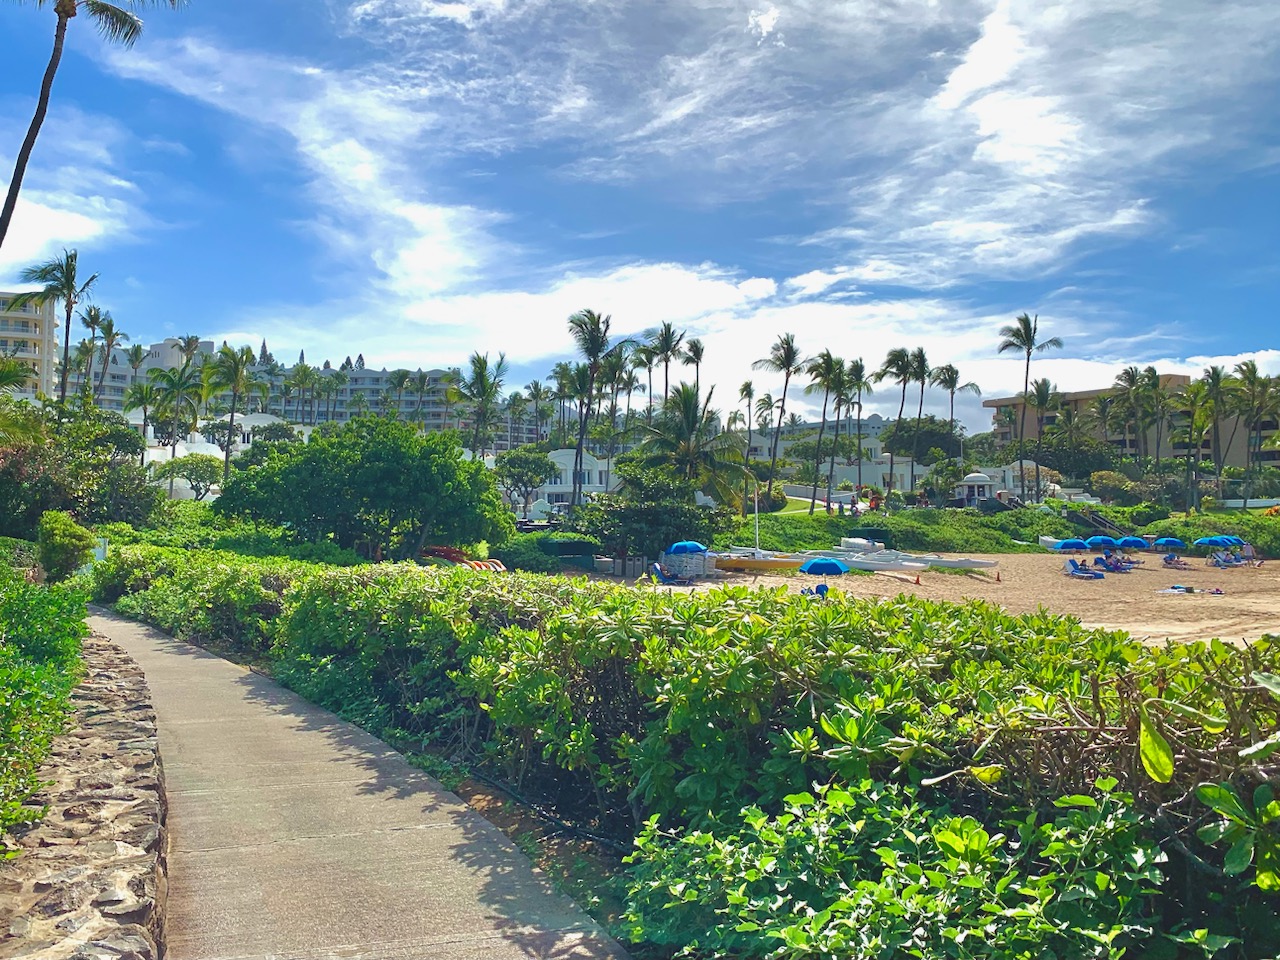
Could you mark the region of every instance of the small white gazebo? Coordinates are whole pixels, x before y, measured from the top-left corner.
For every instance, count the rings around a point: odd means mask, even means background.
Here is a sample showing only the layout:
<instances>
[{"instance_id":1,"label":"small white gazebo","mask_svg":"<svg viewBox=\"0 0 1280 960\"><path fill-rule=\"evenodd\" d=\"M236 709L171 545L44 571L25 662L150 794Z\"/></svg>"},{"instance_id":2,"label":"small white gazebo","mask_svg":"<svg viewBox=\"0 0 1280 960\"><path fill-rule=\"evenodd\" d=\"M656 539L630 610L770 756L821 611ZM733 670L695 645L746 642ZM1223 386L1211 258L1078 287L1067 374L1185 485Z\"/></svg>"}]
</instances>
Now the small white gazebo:
<instances>
[{"instance_id":1,"label":"small white gazebo","mask_svg":"<svg viewBox=\"0 0 1280 960\"><path fill-rule=\"evenodd\" d=\"M975 472L967 475L962 479L955 489L956 498L963 500L966 506L976 506L980 500L991 498L994 494L994 481L986 474Z\"/></svg>"}]
</instances>

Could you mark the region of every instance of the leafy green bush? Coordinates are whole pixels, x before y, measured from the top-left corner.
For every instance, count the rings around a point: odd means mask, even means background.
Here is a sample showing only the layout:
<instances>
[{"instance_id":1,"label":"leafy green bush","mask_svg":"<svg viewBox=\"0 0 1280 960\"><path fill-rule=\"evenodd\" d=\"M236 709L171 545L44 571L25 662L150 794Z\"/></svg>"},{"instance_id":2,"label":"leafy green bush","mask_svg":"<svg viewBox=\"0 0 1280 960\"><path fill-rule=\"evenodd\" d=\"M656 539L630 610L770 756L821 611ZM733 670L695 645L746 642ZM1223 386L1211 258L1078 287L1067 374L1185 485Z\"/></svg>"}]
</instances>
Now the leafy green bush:
<instances>
[{"instance_id":1,"label":"leafy green bush","mask_svg":"<svg viewBox=\"0 0 1280 960\"><path fill-rule=\"evenodd\" d=\"M46 511L40 519L37 532L37 549L40 563L50 582L61 582L89 561L95 540L91 532L77 523L69 514L61 511Z\"/></svg>"},{"instance_id":2,"label":"leafy green bush","mask_svg":"<svg viewBox=\"0 0 1280 960\"><path fill-rule=\"evenodd\" d=\"M554 555L544 548L547 535L543 533L515 534L505 545L491 549L491 556L502 562L507 569L541 573L557 573L562 571L563 566L558 556Z\"/></svg>"},{"instance_id":3,"label":"leafy green bush","mask_svg":"<svg viewBox=\"0 0 1280 960\"><path fill-rule=\"evenodd\" d=\"M44 587L27 583L19 572L0 565L0 835L15 825L40 818L42 810L26 803L41 785L37 774L69 712L69 693L80 678L80 644L86 633L84 595L65 585Z\"/></svg>"},{"instance_id":4,"label":"leafy green bush","mask_svg":"<svg viewBox=\"0 0 1280 960\"><path fill-rule=\"evenodd\" d=\"M0 537L0 564L5 564L11 567L28 568L36 566L38 562L38 547L36 543L26 540L7 537Z\"/></svg>"},{"instance_id":5,"label":"leafy green bush","mask_svg":"<svg viewBox=\"0 0 1280 960\"><path fill-rule=\"evenodd\" d=\"M1222 515L1199 515L1188 518L1173 518L1149 524L1141 530L1143 534L1159 537L1176 537L1189 544L1202 537L1223 534L1237 536L1252 544L1261 555L1280 559L1280 517L1268 517L1258 514L1234 513Z\"/></svg>"},{"instance_id":6,"label":"leafy green bush","mask_svg":"<svg viewBox=\"0 0 1280 960\"><path fill-rule=\"evenodd\" d=\"M1181 947L1206 954L1238 937L1253 957L1272 956L1280 943L1267 863L1243 862L1234 825L1210 831L1226 801L1197 789L1208 783L1243 798L1273 773L1257 743L1280 738L1280 704L1256 678L1278 672L1280 644L1265 639L1243 649L1215 642L1154 647L1046 614L1014 617L979 602L953 606L908 596L880 602L833 595L820 605L778 590L721 589L679 595L555 577L388 564L349 570L130 546L94 575L94 591L128 588L127 565L137 565L139 590L117 606L196 637L217 634L259 651L269 638L277 675L302 693L381 733L390 728L496 766L521 788L542 793L594 829L641 837L629 869L633 935L699 953L764 958L784 946L794 955L1008 957L1167 955ZM1250 850L1280 850L1280 822L1252 810Z\"/></svg>"}]
</instances>

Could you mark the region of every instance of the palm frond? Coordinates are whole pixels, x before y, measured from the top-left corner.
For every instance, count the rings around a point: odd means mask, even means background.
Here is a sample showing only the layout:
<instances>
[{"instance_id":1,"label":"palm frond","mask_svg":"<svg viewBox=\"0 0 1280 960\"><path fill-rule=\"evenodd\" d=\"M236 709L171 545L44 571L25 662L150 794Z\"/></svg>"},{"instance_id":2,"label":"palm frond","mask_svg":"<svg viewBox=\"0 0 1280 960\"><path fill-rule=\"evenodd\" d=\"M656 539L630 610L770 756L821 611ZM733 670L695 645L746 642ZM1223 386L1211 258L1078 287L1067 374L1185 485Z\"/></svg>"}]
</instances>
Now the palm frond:
<instances>
[{"instance_id":1,"label":"palm frond","mask_svg":"<svg viewBox=\"0 0 1280 960\"><path fill-rule=\"evenodd\" d=\"M101 0L81 0L80 6L88 15L100 33L106 40L128 47L133 45L141 34L143 27L143 21L129 9Z\"/></svg>"}]
</instances>

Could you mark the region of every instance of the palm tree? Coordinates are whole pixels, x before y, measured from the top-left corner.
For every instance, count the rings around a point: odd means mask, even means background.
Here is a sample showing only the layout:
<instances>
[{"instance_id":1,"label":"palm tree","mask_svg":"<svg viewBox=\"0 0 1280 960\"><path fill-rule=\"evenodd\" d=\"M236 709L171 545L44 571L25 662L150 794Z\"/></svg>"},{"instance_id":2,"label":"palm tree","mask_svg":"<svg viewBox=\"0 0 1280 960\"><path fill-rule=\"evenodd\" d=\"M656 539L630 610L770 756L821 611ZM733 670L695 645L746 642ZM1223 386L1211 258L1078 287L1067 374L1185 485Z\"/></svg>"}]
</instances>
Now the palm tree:
<instances>
[{"instance_id":1,"label":"palm tree","mask_svg":"<svg viewBox=\"0 0 1280 960\"><path fill-rule=\"evenodd\" d=\"M400 369L392 370L387 379L387 385L389 389L394 390L396 395L394 411L395 419L399 419L402 401L404 392L408 389L413 375L408 369Z\"/></svg>"},{"instance_id":2,"label":"palm tree","mask_svg":"<svg viewBox=\"0 0 1280 960\"><path fill-rule=\"evenodd\" d=\"M1185 421L1186 435L1186 470L1187 512L1189 513L1197 506L1196 487L1195 481L1199 459L1205 436L1209 431L1211 419L1211 403L1207 384L1202 379L1186 385L1175 398L1174 405L1176 414Z\"/></svg>"},{"instance_id":3,"label":"palm tree","mask_svg":"<svg viewBox=\"0 0 1280 960\"><path fill-rule=\"evenodd\" d=\"M901 387L900 407L895 424L895 440L902 421L903 412L905 408L906 392L908 385L914 381L915 370L910 352L905 348L895 348L888 353L882 366L872 377L877 382L891 380ZM892 491L895 477L895 455L893 446L889 446L890 464L889 480L886 490L886 495Z\"/></svg>"},{"instance_id":4,"label":"palm tree","mask_svg":"<svg viewBox=\"0 0 1280 960\"><path fill-rule=\"evenodd\" d=\"M844 364L842 360L834 356L829 349L825 349L806 363L805 370L811 381L804 389L805 394L815 394L820 391L823 395L823 400L820 425L815 456L815 466L809 515L813 515L815 509L820 469L823 455L822 446L827 420L828 405L836 379L843 374Z\"/></svg>"},{"instance_id":5,"label":"palm tree","mask_svg":"<svg viewBox=\"0 0 1280 960\"><path fill-rule=\"evenodd\" d=\"M507 397L506 408L508 423L508 438L507 450L515 448L513 433L514 425L523 423L525 411L527 410L529 403L528 399L519 391L514 391Z\"/></svg>"},{"instance_id":6,"label":"palm tree","mask_svg":"<svg viewBox=\"0 0 1280 960\"><path fill-rule=\"evenodd\" d=\"M918 347L910 354L912 380L920 385L918 408L913 435L913 451L909 485L911 490L915 491L915 468L920 455L919 446L920 429L922 418L923 402L926 386L930 378L931 371L923 347Z\"/></svg>"},{"instance_id":7,"label":"palm tree","mask_svg":"<svg viewBox=\"0 0 1280 960\"><path fill-rule=\"evenodd\" d=\"M681 347L685 334L681 331L677 331L670 322L664 322L651 337L649 345L655 361L662 363L664 375L664 403L670 392L669 373L670 363L681 356Z\"/></svg>"},{"instance_id":8,"label":"palm tree","mask_svg":"<svg viewBox=\"0 0 1280 960\"><path fill-rule=\"evenodd\" d=\"M845 375L847 392L852 396L856 413L857 477L858 497L863 485L862 468L863 454L862 441L863 437L862 430L863 396L873 393L875 379L874 375L868 376L863 358L858 358L849 362Z\"/></svg>"},{"instance_id":9,"label":"palm tree","mask_svg":"<svg viewBox=\"0 0 1280 960\"><path fill-rule=\"evenodd\" d=\"M201 341L199 336L194 334L189 334L178 338L178 349L185 362L191 363L200 351Z\"/></svg>"},{"instance_id":10,"label":"palm tree","mask_svg":"<svg viewBox=\"0 0 1280 960\"><path fill-rule=\"evenodd\" d=\"M342 390L346 388L350 381L350 375L345 369L330 370L327 379L327 389L330 401L327 416L328 421L332 422L336 419L338 397ZM429 378L424 374L418 374L426 382L429 386ZM419 410L422 403L421 394L419 394Z\"/></svg>"},{"instance_id":11,"label":"palm tree","mask_svg":"<svg viewBox=\"0 0 1280 960\"><path fill-rule=\"evenodd\" d=\"M1040 462L1042 455L1042 442L1045 420L1048 413L1060 405L1061 398L1052 382L1045 377L1032 382L1030 392L1023 396L1024 405L1033 408L1036 412L1037 438L1036 443L1035 486L1035 498L1038 502L1043 499L1040 480Z\"/></svg>"},{"instance_id":12,"label":"palm tree","mask_svg":"<svg viewBox=\"0 0 1280 960\"><path fill-rule=\"evenodd\" d=\"M1217 475L1217 494L1221 500L1222 490L1224 452L1221 441L1221 420L1230 408L1235 390L1235 383L1222 366L1214 365L1205 369L1201 379L1206 387L1206 397L1211 411L1211 454Z\"/></svg>"},{"instance_id":13,"label":"palm tree","mask_svg":"<svg viewBox=\"0 0 1280 960\"><path fill-rule=\"evenodd\" d=\"M774 426L774 414L777 409L777 403L770 393L765 393L756 400L755 411L757 428L766 434L766 439L773 434Z\"/></svg>"},{"instance_id":14,"label":"palm tree","mask_svg":"<svg viewBox=\"0 0 1280 960\"><path fill-rule=\"evenodd\" d=\"M842 411L846 409L851 401L849 386L849 368L841 361L832 372L830 380L830 393L833 407L832 418L834 428L831 455L829 460L826 487L826 499L829 512L834 488L834 468L839 449L841 418Z\"/></svg>"},{"instance_id":15,"label":"palm tree","mask_svg":"<svg viewBox=\"0 0 1280 960\"><path fill-rule=\"evenodd\" d=\"M1111 394L1101 394L1092 399L1089 404L1087 413L1089 418L1093 421L1102 432L1104 444L1110 447L1110 428L1114 421L1115 406L1115 397Z\"/></svg>"},{"instance_id":16,"label":"palm tree","mask_svg":"<svg viewBox=\"0 0 1280 960\"><path fill-rule=\"evenodd\" d=\"M646 392L647 396L646 423L651 425L653 413L653 369L656 359L656 352L651 344L640 344L632 351L632 363L637 370L642 367L646 370L647 379Z\"/></svg>"},{"instance_id":17,"label":"palm tree","mask_svg":"<svg viewBox=\"0 0 1280 960\"><path fill-rule=\"evenodd\" d=\"M96 344L96 336L104 316L103 311L96 305L90 305L80 313L82 325L90 332L89 343L91 350L91 358L85 373L86 380L92 383L92 351Z\"/></svg>"},{"instance_id":18,"label":"palm tree","mask_svg":"<svg viewBox=\"0 0 1280 960\"><path fill-rule=\"evenodd\" d=\"M481 355L477 352L470 357L470 374L456 385L459 398L470 404L473 421L472 441L471 448L476 458L482 460L486 451L484 446L489 430L493 426L507 369L505 354L500 353L496 363L490 363L488 354Z\"/></svg>"},{"instance_id":19,"label":"palm tree","mask_svg":"<svg viewBox=\"0 0 1280 960\"><path fill-rule=\"evenodd\" d=\"M717 430L718 414L709 407L714 389L701 402L695 386L681 382L664 402L658 421L646 430L646 437L639 449L648 465L669 467L679 476L695 484L703 492L722 501L735 495L736 480L742 470L742 438L737 434Z\"/></svg>"},{"instance_id":20,"label":"palm tree","mask_svg":"<svg viewBox=\"0 0 1280 960\"><path fill-rule=\"evenodd\" d=\"M200 380L189 359L182 367L152 368L148 374L151 383L155 385L163 403L172 415L171 453L170 460L176 459L176 450L180 422L190 423L196 414ZM173 496L174 478L170 475L169 496Z\"/></svg>"},{"instance_id":21,"label":"palm tree","mask_svg":"<svg viewBox=\"0 0 1280 960\"><path fill-rule=\"evenodd\" d=\"M18 276L23 284L39 284L41 289L20 294L10 300L9 309L14 312L29 304L38 307L61 301L65 314L62 363L59 389L59 402L65 404L69 371L71 322L76 305L87 299L100 274L93 274L81 283L78 277L78 251L64 249L62 255L51 258L43 263L26 268Z\"/></svg>"},{"instance_id":22,"label":"palm tree","mask_svg":"<svg viewBox=\"0 0 1280 960\"><path fill-rule=\"evenodd\" d=\"M67 28L71 19L83 12L106 40L130 47L142 32L142 21L133 11L140 3L127 1L129 6L123 7L100 0L57 0L52 5L56 18L53 48L42 81L34 116L19 150L4 203L0 211L0 247L2 247L12 219L27 167L48 109L54 80L61 61ZM156 5L163 4L176 9L182 0L155 0ZM38 7L45 7L45 0L35 0Z\"/></svg>"},{"instance_id":23,"label":"palm tree","mask_svg":"<svg viewBox=\"0 0 1280 960\"><path fill-rule=\"evenodd\" d=\"M542 441L542 428L544 407L552 398L551 391L538 380L534 380L525 386L524 390L534 415L536 433L539 441Z\"/></svg>"},{"instance_id":24,"label":"palm tree","mask_svg":"<svg viewBox=\"0 0 1280 960\"><path fill-rule=\"evenodd\" d=\"M431 378L427 372L418 369L410 378L407 389L416 396L417 401L413 413L413 418L419 422L419 427L425 434L425 418L422 411L425 403L425 398L431 386ZM342 373L343 378L347 375Z\"/></svg>"},{"instance_id":25,"label":"palm tree","mask_svg":"<svg viewBox=\"0 0 1280 960\"><path fill-rule=\"evenodd\" d=\"M11 357L0 357L0 394L6 394L12 391L26 387L34 377L34 370L27 362ZM38 435L39 428L32 425L30 421L17 417L11 407L0 407L0 442L10 442L22 439L28 439Z\"/></svg>"},{"instance_id":26,"label":"palm tree","mask_svg":"<svg viewBox=\"0 0 1280 960\"><path fill-rule=\"evenodd\" d=\"M347 405L349 416L360 416L368 412L369 406L369 401L366 393L360 392L351 398Z\"/></svg>"},{"instance_id":27,"label":"palm tree","mask_svg":"<svg viewBox=\"0 0 1280 960\"><path fill-rule=\"evenodd\" d=\"M152 382L133 382L125 393L123 403L124 410L129 411L140 408L143 414L142 431L144 439L144 447L141 457L140 465L145 466L146 446L145 442L147 430L151 423L150 414L153 410L158 412L163 402L163 396L158 386Z\"/></svg>"},{"instance_id":28,"label":"palm tree","mask_svg":"<svg viewBox=\"0 0 1280 960\"><path fill-rule=\"evenodd\" d=\"M102 367L94 393L95 401L101 395L105 379L112 357L112 353L116 347L130 339L129 335L117 329L110 313L106 312L101 316L99 324L99 331L102 337Z\"/></svg>"},{"instance_id":29,"label":"palm tree","mask_svg":"<svg viewBox=\"0 0 1280 960\"><path fill-rule=\"evenodd\" d=\"M269 386L255 373L256 357L251 348L245 345L238 349L223 345L219 350L214 361L206 370L205 389L211 393L230 392L230 402L227 443L224 452L224 482L229 478L231 457L235 433L235 418L239 399L253 394L265 396Z\"/></svg>"},{"instance_id":30,"label":"palm tree","mask_svg":"<svg viewBox=\"0 0 1280 960\"><path fill-rule=\"evenodd\" d=\"M1123 441L1125 455L1129 452L1129 437L1132 429L1134 436L1134 459L1140 459L1142 450L1139 434L1141 429L1144 384L1141 370L1136 366L1129 366L1118 374L1113 385L1116 413L1120 417L1123 430Z\"/></svg>"},{"instance_id":31,"label":"palm tree","mask_svg":"<svg viewBox=\"0 0 1280 960\"><path fill-rule=\"evenodd\" d=\"M781 431L785 414L786 397L791 377L800 373L803 368L803 362L793 334L788 333L780 335L772 347L769 355L753 363L753 369L764 369L784 375L784 385L780 400L778 424L774 432L768 481L771 486L774 481Z\"/></svg>"},{"instance_id":32,"label":"palm tree","mask_svg":"<svg viewBox=\"0 0 1280 960\"><path fill-rule=\"evenodd\" d=\"M691 338L685 342L682 361L685 366L694 366L695 378L695 390L700 390L700 368L703 362L705 354L705 344L700 339Z\"/></svg>"},{"instance_id":33,"label":"palm tree","mask_svg":"<svg viewBox=\"0 0 1280 960\"><path fill-rule=\"evenodd\" d=\"M930 375L930 381L933 385L942 389L947 392L949 399L949 429L954 443L957 437L955 416L954 411L956 393L982 394L979 388L975 382L960 383L960 374L957 368L951 364L945 364L933 369Z\"/></svg>"},{"instance_id":34,"label":"palm tree","mask_svg":"<svg viewBox=\"0 0 1280 960\"><path fill-rule=\"evenodd\" d=\"M126 361L133 371L131 379L131 385L136 382L139 369L144 365L148 356L148 352L146 348L139 344L135 344L130 347L126 353Z\"/></svg>"},{"instance_id":35,"label":"palm tree","mask_svg":"<svg viewBox=\"0 0 1280 960\"><path fill-rule=\"evenodd\" d=\"M96 350L89 340L81 340L73 353L71 360L71 369L82 378L80 390L84 402L88 403L90 399L92 383L88 373L92 365Z\"/></svg>"},{"instance_id":36,"label":"palm tree","mask_svg":"<svg viewBox=\"0 0 1280 960\"><path fill-rule=\"evenodd\" d=\"M1015 324L1001 327L999 334L1002 339L997 353L1016 351L1023 353L1025 358L1023 397L1028 393L1030 381L1030 366L1033 353L1053 349L1061 349L1064 345L1060 337L1054 337L1040 340L1038 329L1038 314L1033 318L1024 313L1015 318ZM1018 439L1020 447L1020 482L1022 499L1026 498L1026 479L1024 458L1021 453L1021 444L1025 434L1026 406L1024 402L1019 419Z\"/></svg>"},{"instance_id":37,"label":"palm tree","mask_svg":"<svg viewBox=\"0 0 1280 960\"><path fill-rule=\"evenodd\" d=\"M585 406L580 405L571 499L571 506L579 505L581 497L583 458L587 428L587 416L595 390L600 368L605 356L610 350L610 335L611 317L602 315L592 310L583 310L571 316L568 321L569 329L579 353L584 357L587 374L586 386L587 401Z\"/></svg>"},{"instance_id":38,"label":"palm tree","mask_svg":"<svg viewBox=\"0 0 1280 960\"><path fill-rule=\"evenodd\" d=\"M745 405L745 414L742 419L747 431L744 458L744 468L749 474L750 468L750 454L753 438L753 427L755 414L753 408L755 397L754 384L748 379L739 388L739 398ZM744 477L744 484L741 516L747 517L748 477Z\"/></svg>"}]
</instances>

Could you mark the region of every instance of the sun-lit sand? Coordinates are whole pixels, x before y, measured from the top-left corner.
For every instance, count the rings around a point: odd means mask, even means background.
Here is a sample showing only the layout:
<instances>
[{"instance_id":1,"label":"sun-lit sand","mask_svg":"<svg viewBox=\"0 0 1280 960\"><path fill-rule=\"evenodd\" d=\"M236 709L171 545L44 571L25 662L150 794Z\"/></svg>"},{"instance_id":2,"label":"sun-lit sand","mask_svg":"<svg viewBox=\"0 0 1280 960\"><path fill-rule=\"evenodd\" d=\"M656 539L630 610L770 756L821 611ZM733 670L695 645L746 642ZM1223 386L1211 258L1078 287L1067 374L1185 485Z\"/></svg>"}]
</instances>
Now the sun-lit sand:
<instances>
[{"instance_id":1,"label":"sun-lit sand","mask_svg":"<svg viewBox=\"0 0 1280 960\"><path fill-rule=\"evenodd\" d=\"M1280 561L1264 563L1261 567L1223 570L1206 566L1202 559L1190 559L1191 570L1175 571L1162 568L1159 557L1147 557L1144 565L1127 574L1107 574L1103 581L1075 580L1061 575L1063 559L1049 555L1027 554L990 556L1000 562L993 570L963 575L925 571L916 586L914 574L882 574L831 578L832 588L853 596L885 598L907 592L932 599L952 601L979 599L1000 605L1013 614L1031 612L1042 606L1054 613L1076 616L1087 626L1126 630L1134 636L1155 641L1218 638L1228 641L1254 640L1267 633L1280 634ZM716 582L776 587L781 586L796 592L818 581L807 576L732 575ZM1194 588L1196 593L1182 595L1158 593L1176 583ZM1201 593L1220 587L1224 595Z\"/></svg>"}]
</instances>

